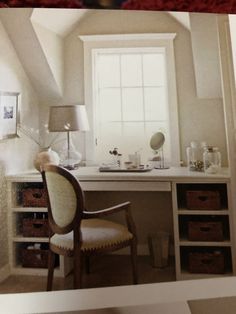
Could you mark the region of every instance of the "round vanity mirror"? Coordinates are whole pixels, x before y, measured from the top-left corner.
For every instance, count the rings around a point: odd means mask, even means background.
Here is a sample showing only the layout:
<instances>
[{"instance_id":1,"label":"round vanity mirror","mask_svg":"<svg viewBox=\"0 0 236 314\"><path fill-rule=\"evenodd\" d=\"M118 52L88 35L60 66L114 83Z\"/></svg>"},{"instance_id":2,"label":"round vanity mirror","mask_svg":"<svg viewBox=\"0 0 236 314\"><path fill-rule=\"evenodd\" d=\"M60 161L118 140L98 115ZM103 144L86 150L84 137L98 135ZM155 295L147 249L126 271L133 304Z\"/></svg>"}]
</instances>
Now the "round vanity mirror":
<instances>
[{"instance_id":1,"label":"round vanity mirror","mask_svg":"<svg viewBox=\"0 0 236 314\"><path fill-rule=\"evenodd\" d=\"M163 133L162 132L158 132L152 135L150 142L150 146L153 150L157 152L159 149L160 151L160 157L161 157L160 161L160 165L155 167L155 169L166 169L170 168L165 165L164 157L163 146L165 142L165 137Z\"/></svg>"},{"instance_id":2,"label":"round vanity mirror","mask_svg":"<svg viewBox=\"0 0 236 314\"><path fill-rule=\"evenodd\" d=\"M156 151L157 150L159 150L163 145L165 141L165 137L163 133L162 132L158 132L156 133L151 137L150 144L151 148Z\"/></svg>"}]
</instances>

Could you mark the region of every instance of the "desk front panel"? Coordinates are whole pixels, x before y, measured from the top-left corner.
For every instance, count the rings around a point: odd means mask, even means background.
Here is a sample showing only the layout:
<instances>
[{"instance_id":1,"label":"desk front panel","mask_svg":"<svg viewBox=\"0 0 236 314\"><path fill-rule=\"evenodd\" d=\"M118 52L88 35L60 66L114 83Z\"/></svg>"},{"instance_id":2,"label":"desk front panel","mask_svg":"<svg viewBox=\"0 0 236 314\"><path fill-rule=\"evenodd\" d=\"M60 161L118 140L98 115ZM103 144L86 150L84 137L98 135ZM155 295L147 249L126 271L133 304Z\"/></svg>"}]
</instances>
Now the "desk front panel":
<instances>
[{"instance_id":1,"label":"desk front panel","mask_svg":"<svg viewBox=\"0 0 236 314\"><path fill-rule=\"evenodd\" d=\"M131 181L125 180L127 181L80 181L81 185L85 192L86 191L161 191L165 191L170 192L171 190L171 182L167 181L141 181L143 182L135 181Z\"/></svg>"}]
</instances>

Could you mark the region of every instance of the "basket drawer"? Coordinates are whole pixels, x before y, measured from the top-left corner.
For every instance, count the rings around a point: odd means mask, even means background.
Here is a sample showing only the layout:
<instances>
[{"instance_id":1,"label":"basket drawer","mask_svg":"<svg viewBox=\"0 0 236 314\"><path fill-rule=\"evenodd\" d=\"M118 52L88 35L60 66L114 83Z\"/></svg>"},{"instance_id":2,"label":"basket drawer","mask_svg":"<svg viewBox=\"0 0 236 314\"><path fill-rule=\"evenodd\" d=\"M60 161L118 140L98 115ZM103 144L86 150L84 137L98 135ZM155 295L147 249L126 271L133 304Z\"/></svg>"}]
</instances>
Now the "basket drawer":
<instances>
[{"instance_id":1,"label":"basket drawer","mask_svg":"<svg viewBox=\"0 0 236 314\"><path fill-rule=\"evenodd\" d=\"M22 265L23 267L38 268L47 268L48 266L48 250L36 249L29 249L26 248L22 249Z\"/></svg>"},{"instance_id":2,"label":"basket drawer","mask_svg":"<svg viewBox=\"0 0 236 314\"><path fill-rule=\"evenodd\" d=\"M23 221L22 228L23 236L26 237L48 237L49 235L49 230L48 219L40 219L24 218Z\"/></svg>"},{"instance_id":3,"label":"basket drawer","mask_svg":"<svg viewBox=\"0 0 236 314\"><path fill-rule=\"evenodd\" d=\"M27 188L22 191L22 195L23 207L47 207L47 197L45 189L41 188Z\"/></svg>"},{"instance_id":4,"label":"basket drawer","mask_svg":"<svg viewBox=\"0 0 236 314\"><path fill-rule=\"evenodd\" d=\"M186 191L186 198L187 208L193 210L218 210L221 208L220 195L219 191Z\"/></svg>"},{"instance_id":5,"label":"basket drawer","mask_svg":"<svg viewBox=\"0 0 236 314\"><path fill-rule=\"evenodd\" d=\"M224 260L224 256L222 252L216 251L217 252L209 253L189 253L189 271L192 273L198 273L217 274L223 274L225 270Z\"/></svg>"},{"instance_id":6,"label":"basket drawer","mask_svg":"<svg viewBox=\"0 0 236 314\"><path fill-rule=\"evenodd\" d=\"M223 239L223 228L222 223L221 221L213 222L207 222L189 221L188 224L188 239L191 241L222 241Z\"/></svg>"}]
</instances>

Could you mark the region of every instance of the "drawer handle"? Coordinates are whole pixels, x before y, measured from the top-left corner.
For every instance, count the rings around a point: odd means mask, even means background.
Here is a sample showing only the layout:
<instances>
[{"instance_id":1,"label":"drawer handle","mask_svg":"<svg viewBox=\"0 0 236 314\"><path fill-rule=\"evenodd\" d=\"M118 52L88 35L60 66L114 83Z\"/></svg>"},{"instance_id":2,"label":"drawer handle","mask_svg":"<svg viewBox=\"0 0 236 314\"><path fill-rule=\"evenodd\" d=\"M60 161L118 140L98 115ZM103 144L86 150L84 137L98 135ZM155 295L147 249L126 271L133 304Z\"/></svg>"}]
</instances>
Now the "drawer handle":
<instances>
[{"instance_id":1,"label":"drawer handle","mask_svg":"<svg viewBox=\"0 0 236 314\"><path fill-rule=\"evenodd\" d=\"M208 200L208 196L200 196L197 198L201 201L203 201L203 202Z\"/></svg>"},{"instance_id":2,"label":"drawer handle","mask_svg":"<svg viewBox=\"0 0 236 314\"><path fill-rule=\"evenodd\" d=\"M38 198L38 199L42 197L42 193L34 193L32 194L34 198Z\"/></svg>"},{"instance_id":3,"label":"drawer handle","mask_svg":"<svg viewBox=\"0 0 236 314\"><path fill-rule=\"evenodd\" d=\"M41 223L33 223L33 227L35 228L39 228L38 229L42 227L44 225Z\"/></svg>"},{"instance_id":4,"label":"drawer handle","mask_svg":"<svg viewBox=\"0 0 236 314\"><path fill-rule=\"evenodd\" d=\"M208 232L212 229L209 227L200 227L200 230L203 232Z\"/></svg>"}]
</instances>

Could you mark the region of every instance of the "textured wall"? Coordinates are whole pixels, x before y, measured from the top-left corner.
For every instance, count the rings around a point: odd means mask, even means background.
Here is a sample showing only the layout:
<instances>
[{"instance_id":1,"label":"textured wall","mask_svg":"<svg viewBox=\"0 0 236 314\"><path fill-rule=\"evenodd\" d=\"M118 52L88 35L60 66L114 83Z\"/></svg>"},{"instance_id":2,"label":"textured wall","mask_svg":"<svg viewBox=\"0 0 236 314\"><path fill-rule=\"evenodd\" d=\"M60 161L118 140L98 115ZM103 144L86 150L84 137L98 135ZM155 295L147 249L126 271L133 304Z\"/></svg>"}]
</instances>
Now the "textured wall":
<instances>
[{"instance_id":1,"label":"textured wall","mask_svg":"<svg viewBox=\"0 0 236 314\"><path fill-rule=\"evenodd\" d=\"M27 123L31 126L37 128L38 124L38 104L37 97L27 77L10 40L0 20L0 86L0 90L3 91L19 92L21 96L20 113L21 120L23 123ZM30 139L25 137L21 137L19 138L0 141L0 225L0 270L8 261L8 249L7 208L7 196L5 176L7 174L21 171L32 167L32 162L35 154L38 149L37 145L34 145Z\"/></svg>"}]
</instances>

